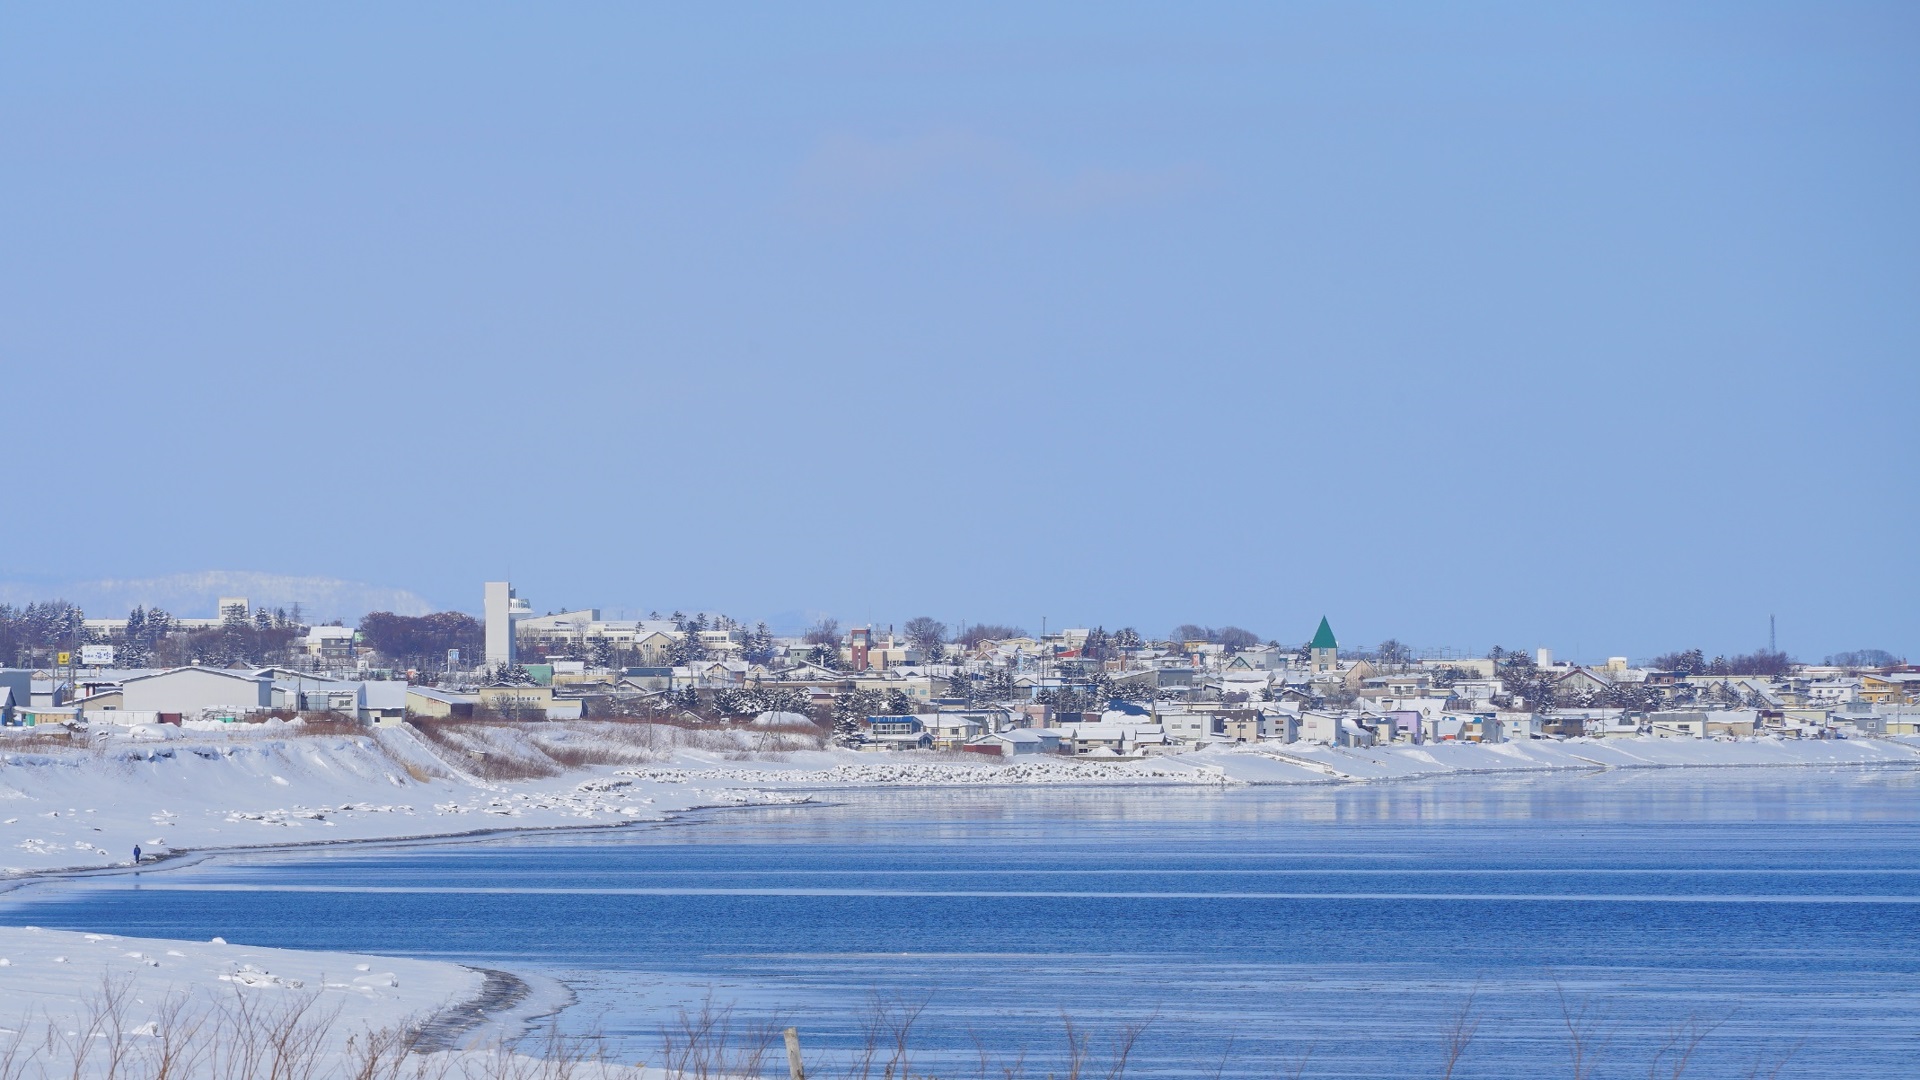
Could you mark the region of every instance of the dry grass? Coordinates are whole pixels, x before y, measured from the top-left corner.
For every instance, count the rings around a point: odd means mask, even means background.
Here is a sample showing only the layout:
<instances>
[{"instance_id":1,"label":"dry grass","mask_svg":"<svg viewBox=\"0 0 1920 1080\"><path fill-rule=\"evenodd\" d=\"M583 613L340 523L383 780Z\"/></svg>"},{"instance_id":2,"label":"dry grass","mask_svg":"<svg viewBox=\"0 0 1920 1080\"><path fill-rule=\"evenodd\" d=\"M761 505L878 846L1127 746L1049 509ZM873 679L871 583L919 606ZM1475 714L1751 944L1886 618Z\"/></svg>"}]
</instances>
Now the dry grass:
<instances>
[{"instance_id":1,"label":"dry grass","mask_svg":"<svg viewBox=\"0 0 1920 1080\"><path fill-rule=\"evenodd\" d=\"M210 1000L175 992L149 1006L136 996L131 978L104 976L73 1019L27 1018L12 1029L0 1029L0 1080L556 1080L611 1080L636 1074L605 1059L598 1035L567 1036L554 1024L533 1038L468 1050L433 1050L423 1041L422 1026L412 1021L350 1033L340 1031L338 1008L327 1008L319 990L241 990ZM716 1005L710 996L695 1010L682 1009L660 1032L659 1057L647 1062L670 1080L774 1080L793 1065L812 1080L934 1080L914 1063L914 1033L928 1000L890 1002L875 998L863 1016L860 1048L806 1063L795 1031L788 1056L777 1052L783 1038L777 1019L742 1023L731 1006ZM1123 1080L1154 1017L1097 1034L1063 1013L1060 1022L1064 1043L1045 1068L1047 1080ZM1568 1058L1555 1073L1592 1076L1609 1043L1607 1023L1590 1002L1561 998ZM1702 1045L1721 1025L1690 1017L1670 1030L1649 1063L1649 1078L1683 1080ZM1440 1038L1439 1078L1455 1075L1480 1026L1471 996ZM1027 1054L997 1057L978 1041L977 1080L1026 1080ZM1750 1080L1779 1080L1798 1045L1781 1054L1762 1054L1744 1074ZM1311 1048L1282 1072L1299 1080L1312 1056ZM1219 1080L1233 1048L1230 1042L1212 1073Z\"/></svg>"},{"instance_id":2,"label":"dry grass","mask_svg":"<svg viewBox=\"0 0 1920 1080\"><path fill-rule=\"evenodd\" d=\"M610 1080L627 1072L600 1059L596 1037L567 1037L554 1028L520 1048L499 1044L476 1050L426 1052L420 1026L411 1022L353 1033L341 1041L338 1009L325 1007L318 990L257 993L236 988L231 995L210 1002L185 993L171 993L150 1010L148 1023L132 1023L139 1002L130 979L107 977L83 1000L79 1017L65 1022L27 1020L0 1035L0 1080L437 1080Z\"/></svg>"},{"instance_id":3,"label":"dry grass","mask_svg":"<svg viewBox=\"0 0 1920 1080\"><path fill-rule=\"evenodd\" d=\"M0 751L53 751L85 748L86 740L77 740L64 731L41 730L34 727L5 728L0 735Z\"/></svg>"},{"instance_id":4,"label":"dry grass","mask_svg":"<svg viewBox=\"0 0 1920 1080\"><path fill-rule=\"evenodd\" d=\"M509 751L510 740L487 737L491 732L519 730L526 725L503 721L479 721L432 719L417 719L409 722L419 731L424 743L453 768L486 780L505 781L547 778L561 774L565 769L543 753L527 753L518 746Z\"/></svg>"},{"instance_id":5,"label":"dry grass","mask_svg":"<svg viewBox=\"0 0 1920 1080\"><path fill-rule=\"evenodd\" d=\"M428 747L452 768L490 781L506 781L547 778L585 767L649 764L665 761L677 749L701 749L741 759L769 759L800 750L819 749L824 743L816 728L718 727L670 721L597 721L521 722L490 720L417 719L410 721Z\"/></svg>"}]
</instances>

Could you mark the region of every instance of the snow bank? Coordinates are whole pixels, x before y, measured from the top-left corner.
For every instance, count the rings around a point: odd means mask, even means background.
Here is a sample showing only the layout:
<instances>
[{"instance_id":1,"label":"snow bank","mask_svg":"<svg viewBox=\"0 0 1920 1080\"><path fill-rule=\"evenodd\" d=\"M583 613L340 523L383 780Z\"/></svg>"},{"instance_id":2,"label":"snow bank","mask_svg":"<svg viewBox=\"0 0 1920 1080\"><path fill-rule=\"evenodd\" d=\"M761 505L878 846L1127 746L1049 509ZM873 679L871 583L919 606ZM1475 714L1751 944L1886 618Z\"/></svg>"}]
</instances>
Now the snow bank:
<instances>
[{"instance_id":1,"label":"snow bank","mask_svg":"<svg viewBox=\"0 0 1920 1080\"><path fill-rule=\"evenodd\" d=\"M850 784L859 785L1038 785L1104 783L1164 783L1218 785L1232 782L1215 770L1194 764L1128 761L1092 762L1076 759L1016 759L1005 764L981 765L906 760L873 762L873 754L861 754L862 761L837 764L818 769L783 769L746 766L701 768L697 769L647 766L619 769L619 775L668 784L723 780L760 784L815 786Z\"/></svg>"},{"instance_id":2,"label":"snow bank","mask_svg":"<svg viewBox=\"0 0 1920 1080\"><path fill-rule=\"evenodd\" d=\"M841 786L1222 785L1317 783L1531 770L1698 766L1860 765L1920 762L1920 744L1912 740L1712 740L1651 738L1339 747L1303 743L1234 745L1151 759L996 758L927 753L865 753L823 748L814 736L750 727L719 729L581 722L522 725L452 724L381 729L368 734L300 734L297 726L225 725L230 731L110 738L89 748L0 752L0 871L10 874L127 864L137 844L147 857L197 850L452 835L504 828L583 827L657 820L672 812L701 807L804 801L806 789Z\"/></svg>"},{"instance_id":3,"label":"snow bank","mask_svg":"<svg viewBox=\"0 0 1920 1080\"><path fill-rule=\"evenodd\" d=\"M528 984L517 977L441 962L248 947L223 941L181 942L23 928L0 928L0 1069L7 1076L44 1075L94 1078L155 1076L230 1077L302 1076L315 1080L466 1078L484 1080L562 1075L556 1066L525 1056L556 1048L547 1038L522 1039L532 1018L565 1004L566 991L556 983ZM567 1073L582 1080L664 1080L659 1071L583 1064ZM581 1040L556 1047L574 1060L592 1049ZM381 1064L370 1068L370 1050Z\"/></svg>"},{"instance_id":4,"label":"snow bank","mask_svg":"<svg viewBox=\"0 0 1920 1080\"><path fill-rule=\"evenodd\" d=\"M693 807L795 798L750 790L718 792L692 785L629 783L609 790L581 784L612 767L568 762L638 760L648 756L589 730L546 724L535 734L503 727L474 735L466 751L431 742L410 728L385 729L369 735L268 737L257 732L200 734L162 741L110 740L85 749L0 753L0 871L9 875L129 864L136 844L147 859L196 850L452 835L499 828L577 827L654 820ZM576 744L560 760L540 750ZM504 761L518 780L493 779Z\"/></svg>"},{"instance_id":5,"label":"snow bank","mask_svg":"<svg viewBox=\"0 0 1920 1080\"><path fill-rule=\"evenodd\" d=\"M1250 762L1260 759L1283 763L1323 780L1366 780L1408 778L1437 775L1607 768L1809 766L1857 766L1887 764L1920 764L1920 747L1894 740L1785 740L1769 737L1736 741L1639 737L1624 739L1537 740L1495 744L1444 742L1415 746L1400 744L1371 747L1336 747L1319 744L1251 744L1212 748L1176 759L1217 764L1229 778L1255 783L1287 781Z\"/></svg>"}]
</instances>

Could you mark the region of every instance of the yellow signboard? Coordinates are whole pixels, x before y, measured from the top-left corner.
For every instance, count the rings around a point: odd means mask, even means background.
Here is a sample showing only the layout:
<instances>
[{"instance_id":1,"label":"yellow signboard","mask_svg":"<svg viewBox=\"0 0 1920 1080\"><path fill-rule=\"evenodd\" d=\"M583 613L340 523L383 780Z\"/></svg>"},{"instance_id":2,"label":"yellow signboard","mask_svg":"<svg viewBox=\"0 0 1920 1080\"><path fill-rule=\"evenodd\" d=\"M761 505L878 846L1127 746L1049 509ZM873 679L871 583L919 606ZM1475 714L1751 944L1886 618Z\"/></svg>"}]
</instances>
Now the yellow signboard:
<instances>
[{"instance_id":1,"label":"yellow signboard","mask_svg":"<svg viewBox=\"0 0 1920 1080\"><path fill-rule=\"evenodd\" d=\"M57 655L57 661L58 665L63 666L69 665L71 657L70 652L59 652Z\"/></svg>"}]
</instances>

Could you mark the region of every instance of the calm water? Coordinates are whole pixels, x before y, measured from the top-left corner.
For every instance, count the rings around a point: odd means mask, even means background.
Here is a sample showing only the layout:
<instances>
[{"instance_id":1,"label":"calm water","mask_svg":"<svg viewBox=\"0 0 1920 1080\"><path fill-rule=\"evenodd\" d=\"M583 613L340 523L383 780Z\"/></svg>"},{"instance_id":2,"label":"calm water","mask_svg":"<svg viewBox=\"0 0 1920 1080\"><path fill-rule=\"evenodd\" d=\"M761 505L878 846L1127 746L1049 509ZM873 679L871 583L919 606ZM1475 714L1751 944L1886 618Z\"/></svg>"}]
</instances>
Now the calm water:
<instances>
[{"instance_id":1,"label":"calm water","mask_svg":"<svg viewBox=\"0 0 1920 1080\"><path fill-rule=\"evenodd\" d=\"M1271 1075L1310 1052L1305 1076L1393 1077L1434 1074L1442 1030L1471 994L1482 1023L1461 1075L1516 1077L1564 1071L1562 999L1596 1019L1608 1042L1602 1076L1644 1075L1652 1049L1689 1016L1716 1024L1689 1076L1744 1076L1757 1057L1798 1049L1784 1076L1913 1078L1920 1070L1920 774L1904 770L1649 771L1302 789L836 793L834 805L718 812L685 823L603 833L238 857L175 870L32 887L3 898L9 921L66 928L452 959L555 974L581 996L567 1023L599 1026L626 1057L652 1054L660 1022L709 991L747 1016L795 1022L812 1048L853 1046L871 1001L925 1000L917 1068L974 1076L974 1039L1039 1076L1058 1066L1062 1012L1099 1032L1153 1016L1134 1063L1146 1075Z\"/></svg>"}]
</instances>

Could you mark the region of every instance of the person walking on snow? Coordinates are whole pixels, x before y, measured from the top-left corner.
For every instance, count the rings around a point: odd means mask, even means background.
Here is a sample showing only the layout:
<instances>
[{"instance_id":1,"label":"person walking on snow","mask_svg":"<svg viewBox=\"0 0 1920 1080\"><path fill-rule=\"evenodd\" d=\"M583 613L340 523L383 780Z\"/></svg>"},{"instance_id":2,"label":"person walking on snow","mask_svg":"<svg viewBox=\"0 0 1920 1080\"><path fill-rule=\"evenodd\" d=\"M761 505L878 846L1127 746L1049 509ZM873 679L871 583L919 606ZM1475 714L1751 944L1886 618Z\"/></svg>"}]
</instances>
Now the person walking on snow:
<instances>
[{"instance_id":1,"label":"person walking on snow","mask_svg":"<svg viewBox=\"0 0 1920 1080\"><path fill-rule=\"evenodd\" d=\"M137 865L141 862L141 858L142 854L140 846L136 844L133 849L133 863Z\"/></svg>"}]
</instances>

